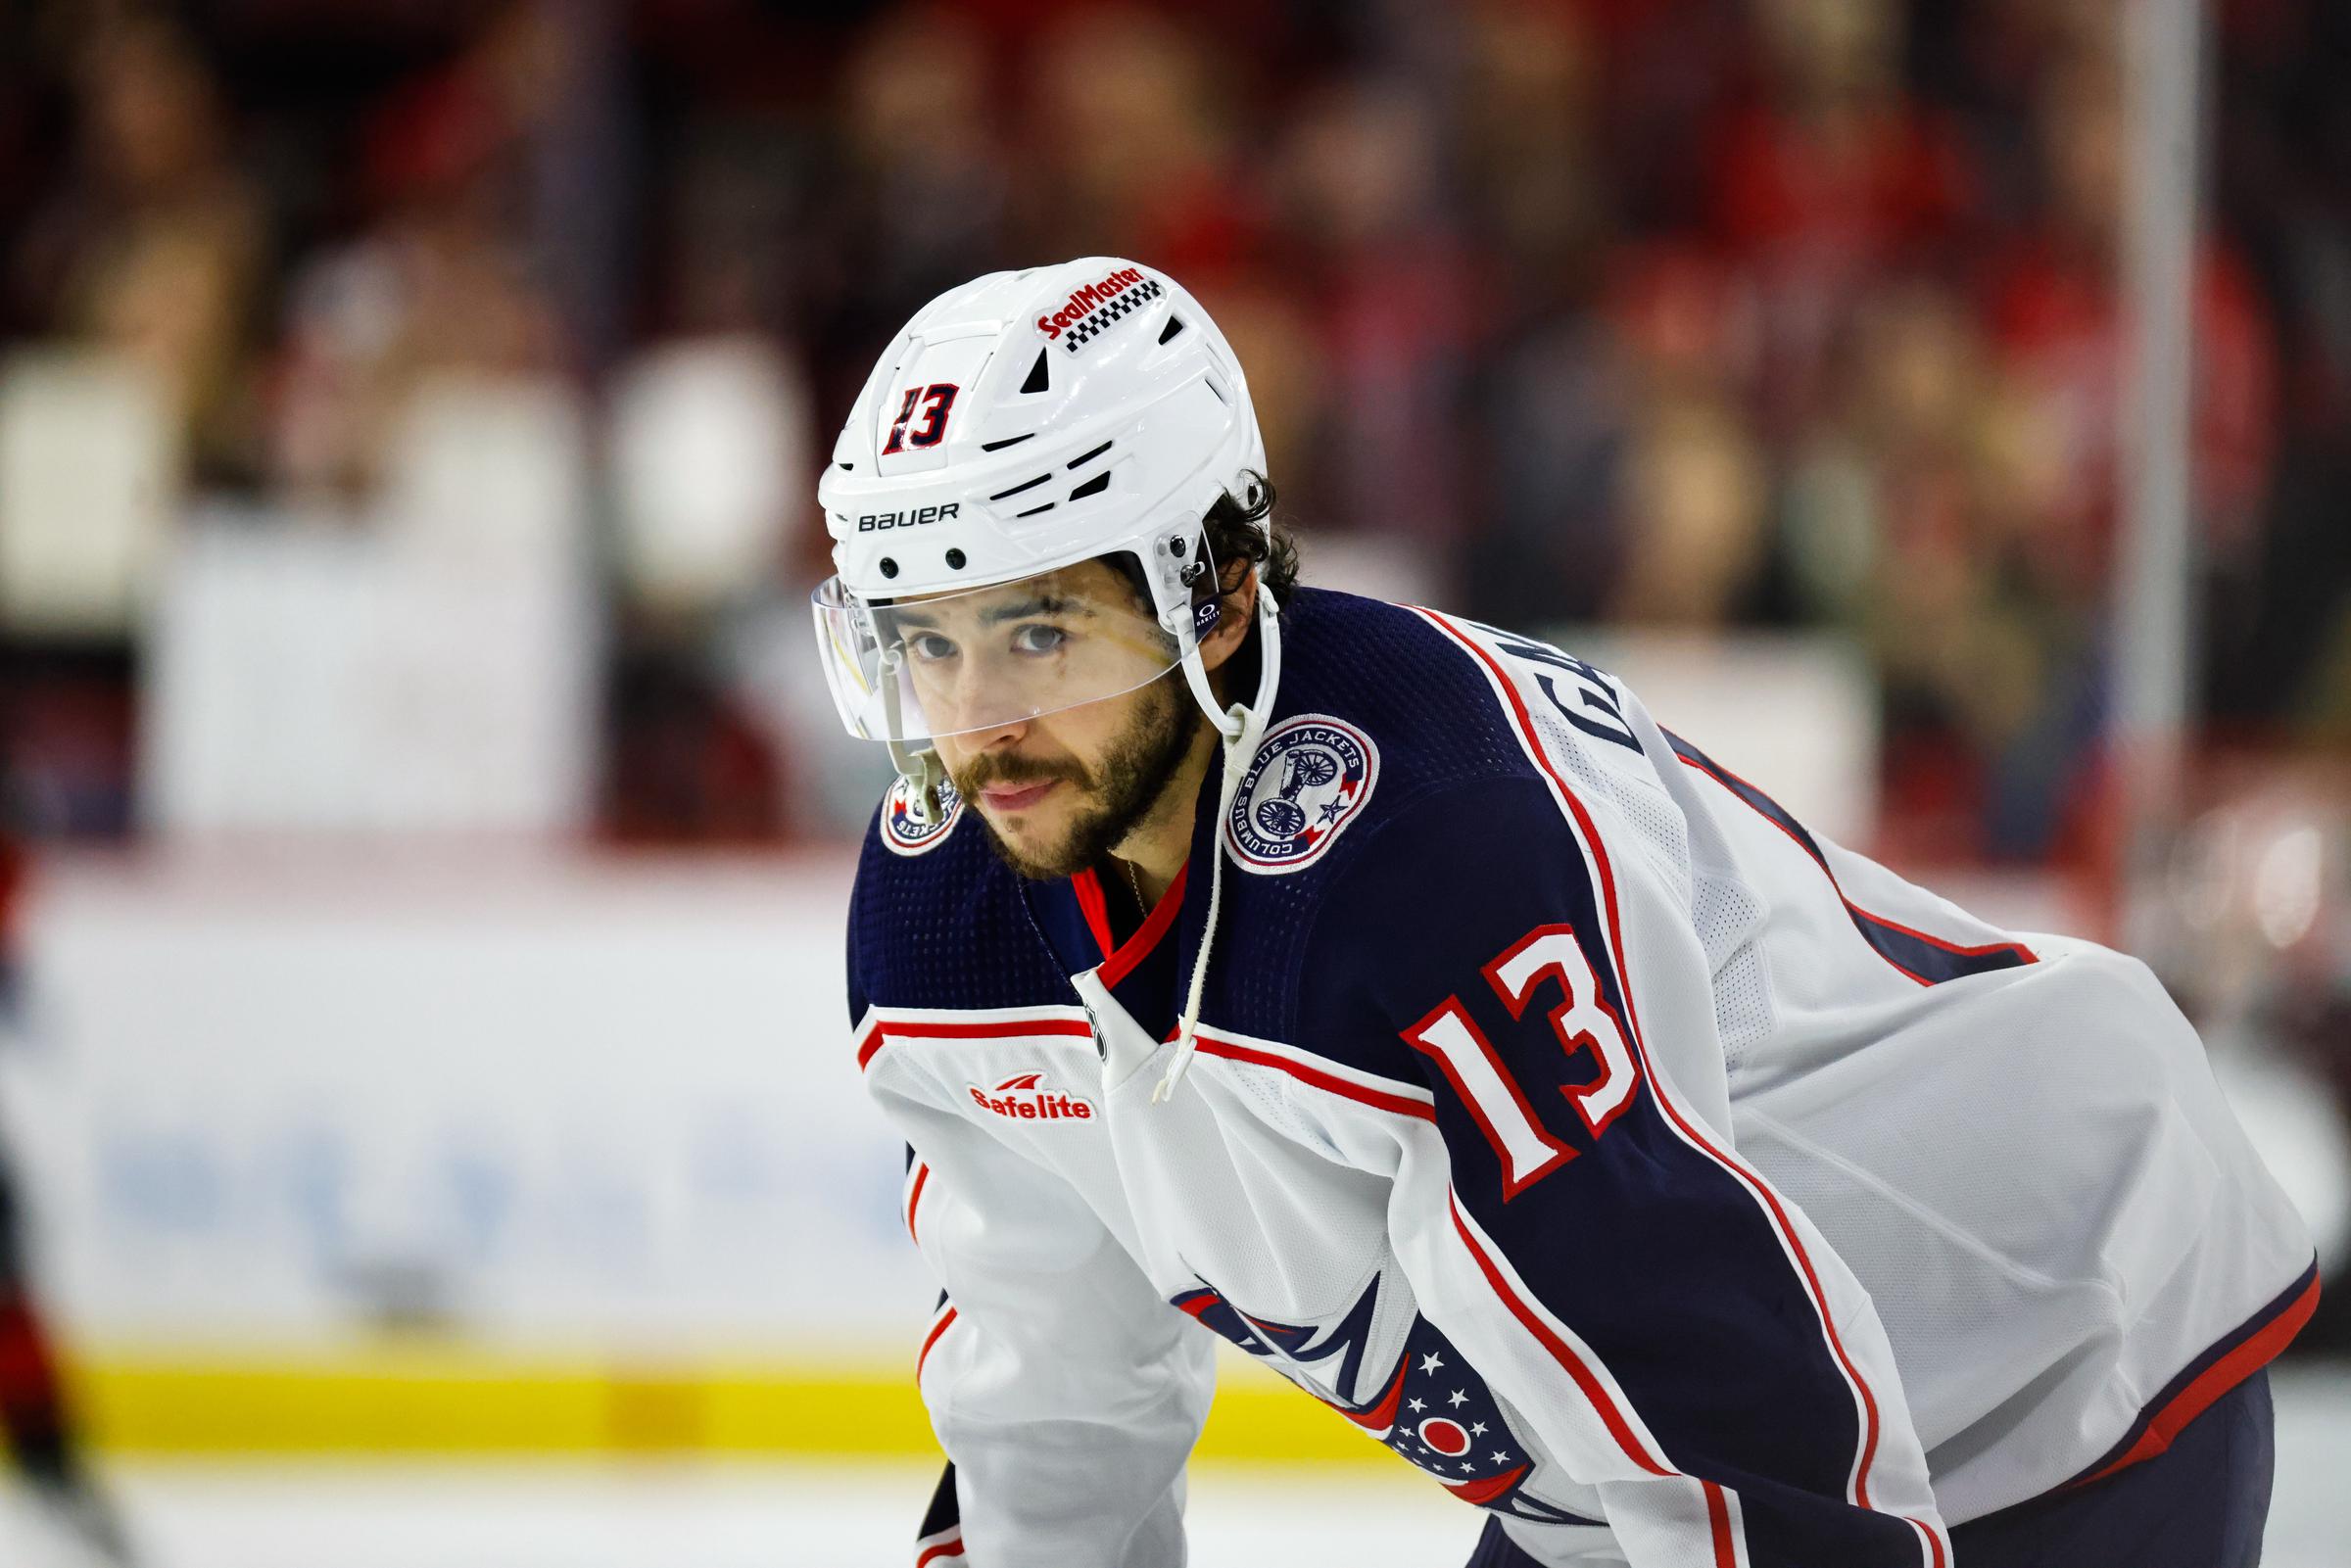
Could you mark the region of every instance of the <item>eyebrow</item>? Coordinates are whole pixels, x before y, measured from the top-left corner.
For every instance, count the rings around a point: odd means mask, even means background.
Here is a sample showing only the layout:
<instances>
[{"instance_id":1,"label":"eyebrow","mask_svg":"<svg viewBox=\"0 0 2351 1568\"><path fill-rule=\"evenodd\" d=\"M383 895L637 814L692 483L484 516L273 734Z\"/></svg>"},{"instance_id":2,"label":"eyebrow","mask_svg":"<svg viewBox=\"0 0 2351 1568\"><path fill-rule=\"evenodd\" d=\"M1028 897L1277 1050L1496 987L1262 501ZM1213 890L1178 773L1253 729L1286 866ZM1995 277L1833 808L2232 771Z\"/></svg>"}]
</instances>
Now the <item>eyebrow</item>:
<instances>
[{"instance_id":1,"label":"eyebrow","mask_svg":"<svg viewBox=\"0 0 2351 1568\"><path fill-rule=\"evenodd\" d=\"M1039 615L1067 614L1089 618L1097 614L1092 605L1083 600L1064 595L1032 594L1010 603L991 606L981 611L981 623L991 626ZM894 609L894 618L898 625L923 630L938 630L938 622L906 606Z\"/></svg>"}]
</instances>

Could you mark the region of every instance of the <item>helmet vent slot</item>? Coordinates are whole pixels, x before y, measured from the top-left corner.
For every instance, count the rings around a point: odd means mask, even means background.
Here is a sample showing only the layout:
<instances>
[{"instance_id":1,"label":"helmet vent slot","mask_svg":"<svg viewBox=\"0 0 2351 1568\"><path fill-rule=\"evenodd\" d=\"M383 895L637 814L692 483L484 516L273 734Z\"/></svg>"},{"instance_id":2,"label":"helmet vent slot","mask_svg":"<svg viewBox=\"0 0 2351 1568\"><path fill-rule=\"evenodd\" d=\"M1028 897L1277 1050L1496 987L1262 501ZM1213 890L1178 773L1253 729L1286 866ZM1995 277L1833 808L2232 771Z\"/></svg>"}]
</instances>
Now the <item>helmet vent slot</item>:
<instances>
[{"instance_id":1,"label":"helmet vent slot","mask_svg":"<svg viewBox=\"0 0 2351 1568\"><path fill-rule=\"evenodd\" d=\"M853 471L855 466L854 462L840 461L837 465L844 471Z\"/></svg>"},{"instance_id":2,"label":"helmet vent slot","mask_svg":"<svg viewBox=\"0 0 2351 1568\"><path fill-rule=\"evenodd\" d=\"M1068 470L1074 470L1109 451L1115 443L1107 441L1069 461L1065 466Z\"/></svg>"},{"instance_id":3,"label":"helmet vent slot","mask_svg":"<svg viewBox=\"0 0 2351 1568\"><path fill-rule=\"evenodd\" d=\"M1040 505L1015 514L1016 518L1024 518L1053 509L1056 503L1048 501Z\"/></svg>"},{"instance_id":4,"label":"helmet vent slot","mask_svg":"<svg viewBox=\"0 0 2351 1568\"><path fill-rule=\"evenodd\" d=\"M1158 337L1157 342L1162 345L1168 343L1185 329L1185 324L1180 317L1171 315Z\"/></svg>"},{"instance_id":5,"label":"helmet vent slot","mask_svg":"<svg viewBox=\"0 0 2351 1568\"><path fill-rule=\"evenodd\" d=\"M1049 481L1052 475L1047 473L1038 475L1031 480L990 496L989 500L1000 500L1032 489Z\"/></svg>"},{"instance_id":6,"label":"helmet vent slot","mask_svg":"<svg viewBox=\"0 0 2351 1568\"><path fill-rule=\"evenodd\" d=\"M1108 488L1111 475L1106 471L1075 488L1071 493L1069 499L1073 502L1101 493Z\"/></svg>"},{"instance_id":7,"label":"helmet vent slot","mask_svg":"<svg viewBox=\"0 0 2351 1568\"><path fill-rule=\"evenodd\" d=\"M1041 347L1033 363L1019 392L1024 395L1035 394L1049 391L1047 352Z\"/></svg>"},{"instance_id":8,"label":"helmet vent slot","mask_svg":"<svg viewBox=\"0 0 2351 1568\"><path fill-rule=\"evenodd\" d=\"M981 451L989 452L996 451L1034 438L1034 431L992 442L983 443Z\"/></svg>"}]
</instances>

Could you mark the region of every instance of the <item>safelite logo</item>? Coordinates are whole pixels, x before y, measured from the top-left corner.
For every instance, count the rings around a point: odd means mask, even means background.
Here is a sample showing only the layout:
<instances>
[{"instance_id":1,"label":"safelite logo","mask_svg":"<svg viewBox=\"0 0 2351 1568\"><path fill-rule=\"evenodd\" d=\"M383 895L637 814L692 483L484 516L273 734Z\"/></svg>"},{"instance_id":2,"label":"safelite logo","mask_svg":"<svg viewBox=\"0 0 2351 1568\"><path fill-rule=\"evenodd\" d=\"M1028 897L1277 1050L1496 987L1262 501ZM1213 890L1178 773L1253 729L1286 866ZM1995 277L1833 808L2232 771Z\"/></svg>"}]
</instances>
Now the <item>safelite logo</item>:
<instances>
[{"instance_id":1,"label":"safelite logo","mask_svg":"<svg viewBox=\"0 0 2351 1568\"><path fill-rule=\"evenodd\" d=\"M1029 1072L1006 1079L990 1091L972 1084L966 1087L977 1108L1009 1119L1091 1119L1095 1113L1090 1103L1081 1097L1041 1085L1041 1072Z\"/></svg>"}]
</instances>

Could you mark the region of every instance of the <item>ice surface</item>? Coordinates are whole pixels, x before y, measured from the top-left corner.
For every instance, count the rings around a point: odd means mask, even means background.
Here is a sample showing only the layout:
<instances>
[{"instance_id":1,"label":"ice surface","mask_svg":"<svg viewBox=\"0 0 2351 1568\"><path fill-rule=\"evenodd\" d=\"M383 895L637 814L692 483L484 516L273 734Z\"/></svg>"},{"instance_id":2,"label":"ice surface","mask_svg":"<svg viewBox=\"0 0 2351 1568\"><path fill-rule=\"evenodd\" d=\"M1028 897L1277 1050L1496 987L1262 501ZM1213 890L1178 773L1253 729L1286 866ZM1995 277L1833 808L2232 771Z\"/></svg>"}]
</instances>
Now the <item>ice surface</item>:
<instances>
[{"instance_id":1,"label":"ice surface","mask_svg":"<svg viewBox=\"0 0 2351 1568\"><path fill-rule=\"evenodd\" d=\"M720 1464L641 1460L609 1465L466 1464L374 1466L335 1462L138 1462L110 1472L153 1568L908 1568L908 1541L936 1472L914 1464ZM1193 1561L1201 1565L1347 1563L1353 1568L1454 1568L1465 1560L1480 1519L1407 1471L1356 1465L1195 1469L1191 1509ZM2279 1462L2266 1568L2342 1568L2351 1556L2351 1369L2298 1369L2279 1376ZM0 1494L0 1563L9 1568L86 1568L43 1545L24 1501Z\"/></svg>"}]
</instances>

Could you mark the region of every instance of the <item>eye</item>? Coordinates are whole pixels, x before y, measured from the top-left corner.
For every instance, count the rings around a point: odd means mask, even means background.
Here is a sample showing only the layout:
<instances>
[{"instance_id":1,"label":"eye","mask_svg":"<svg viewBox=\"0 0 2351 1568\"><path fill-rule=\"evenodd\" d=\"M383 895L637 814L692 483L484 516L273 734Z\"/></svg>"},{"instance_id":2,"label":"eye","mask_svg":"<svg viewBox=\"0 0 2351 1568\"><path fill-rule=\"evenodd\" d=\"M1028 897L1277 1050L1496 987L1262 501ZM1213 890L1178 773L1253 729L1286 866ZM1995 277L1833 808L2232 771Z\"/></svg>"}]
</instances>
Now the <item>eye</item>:
<instances>
[{"instance_id":1,"label":"eye","mask_svg":"<svg viewBox=\"0 0 2351 1568\"><path fill-rule=\"evenodd\" d=\"M908 640L907 646L917 661L925 663L936 663L953 657L957 650L953 641L935 633L917 633Z\"/></svg>"},{"instance_id":2,"label":"eye","mask_svg":"<svg viewBox=\"0 0 2351 1568\"><path fill-rule=\"evenodd\" d=\"M1060 628L1042 624L1032 623L1019 627L1014 636L1014 646L1017 652L1032 654L1043 654L1057 651L1068 641L1068 634Z\"/></svg>"}]
</instances>

